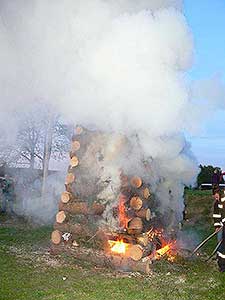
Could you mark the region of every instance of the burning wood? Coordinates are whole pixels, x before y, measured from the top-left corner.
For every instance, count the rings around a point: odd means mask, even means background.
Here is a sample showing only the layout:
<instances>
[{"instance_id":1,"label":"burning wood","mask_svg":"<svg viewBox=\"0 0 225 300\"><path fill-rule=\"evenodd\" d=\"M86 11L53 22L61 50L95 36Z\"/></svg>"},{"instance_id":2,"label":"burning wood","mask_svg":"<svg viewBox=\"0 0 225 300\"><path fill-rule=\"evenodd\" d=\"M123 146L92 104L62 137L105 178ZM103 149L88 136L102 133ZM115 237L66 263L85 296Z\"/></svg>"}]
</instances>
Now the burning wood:
<instances>
[{"instance_id":1,"label":"burning wood","mask_svg":"<svg viewBox=\"0 0 225 300\"><path fill-rule=\"evenodd\" d=\"M159 248L156 252L156 259L159 259L165 255L169 256L168 257L169 262L170 261L174 261L175 259L175 252L174 254L175 241L174 243L170 243L166 245L160 249Z\"/></svg>"},{"instance_id":2,"label":"burning wood","mask_svg":"<svg viewBox=\"0 0 225 300\"><path fill-rule=\"evenodd\" d=\"M105 213L108 209L106 201L101 198L96 198L97 193L106 185L110 185L111 180L109 177L102 182L93 177L89 170L93 167L99 169L99 177L104 170L104 158L108 161L115 157L117 152L117 147L113 147L104 156L101 151L104 144L107 140L106 136L99 133L93 133L80 127L76 127L72 142L70 154L70 166L65 181L66 191L62 193L59 205L59 211L56 216L56 221L51 238L55 250L57 246L63 249L67 249L68 245L72 246L72 242L80 237L89 241L99 241L107 254L104 255L110 255L110 260L113 266L125 268L125 264L129 265L129 269L136 270L149 270L149 264L150 260L159 258L170 253L172 244L166 243L162 236L162 231L155 230L151 224L151 220L152 216L151 209L153 201L149 201L152 197L148 185L138 176L127 176L121 169L119 174L120 185L117 189L117 194L111 190L113 194L113 199L118 200L117 206L111 208L111 217L115 219L118 223L118 230L111 232L111 228L107 227L105 229L101 228L99 224L104 224L105 220ZM126 139L118 137L120 152L126 144ZM94 257L91 258L95 261Z\"/></svg>"},{"instance_id":3,"label":"burning wood","mask_svg":"<svg viewBox=\"0 0 225 300\"><path fill-rule=\"evenodd\" d=\"M127 226L129 219L126 214L126 207L125 205L127 201L127 197L123 194L121 193L119 196L119 203L118 207L119 213L119 227L122 228L127 228Z\"/></svg>"},{"instance_id":4,"label":"burning wood","mask_svg":"<svg viewBox=\"0 0 225 300\"><path fill-rule=\"evenodd\" d=\"M119 254L123 254L125 255L128 250L128 249L130 246L130 244L126 243L123 242L123 240L115 241L113 241L109 240L110 250L115 253Z\"/></svg>"},{"instance_id":5,"label":"burning wood","mask_svg":"<svg viewBox=\"0 0 225 300\"><path fill-rule=\"evenodd\" d=\"M136 237L136 242L141 245L143 246L147 246L149 242L149 236L145 233L146 234L141 234L141 235Z\"/></svg>"},{"instance_id":6,"label":"burning wood","mask_svg":"<svg viewBox=\"0 0 225 300\"><path fill-rule=\"evenodd\" d=\"M160 249L156 251L157 255L156 257L159 258L165 254L170 250L170 245L169 244Z\"/></svg>"}]
</instances>

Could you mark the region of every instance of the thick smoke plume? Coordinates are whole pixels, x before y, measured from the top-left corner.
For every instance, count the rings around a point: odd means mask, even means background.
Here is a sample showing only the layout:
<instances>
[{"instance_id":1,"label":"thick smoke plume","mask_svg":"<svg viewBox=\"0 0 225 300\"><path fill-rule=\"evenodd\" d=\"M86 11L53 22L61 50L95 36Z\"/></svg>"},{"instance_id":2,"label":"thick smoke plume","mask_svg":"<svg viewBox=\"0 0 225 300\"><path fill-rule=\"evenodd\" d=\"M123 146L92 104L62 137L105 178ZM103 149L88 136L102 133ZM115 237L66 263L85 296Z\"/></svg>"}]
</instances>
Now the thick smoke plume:
<instances>
[{"instance_id":1,"label":"thick smoke plume","mask_svg":"<svg viewBox=\"0 0 225 300\"><path fill-rule=\"evenodd\" d=\"M0 96L2 117L6 120L15 110L22 115L26 109L26 105L41 100L54 106L68 121L103 130L116 132L130 136L138 135L139 144L145 157L152 160L152 171L150 175L152 187L162 205L162 211L169 207L177 211L177 221L181 218L183 206L183 186L193 184L197 170L195 161L190 151L190 147L181 132L190 127L187 116L190 109L189 91L186 85L185 72L192 64L192 38L182 11L182 2L173 0L151 0L147 1L125 0L76 0L55 1L37 0L27 1L23 0L15 1L0 0L0 45L1 49L0 62ZM10 128L4 123L2 128L12 133L16 127L12 120Z\"/></svg>"}]
</instances>

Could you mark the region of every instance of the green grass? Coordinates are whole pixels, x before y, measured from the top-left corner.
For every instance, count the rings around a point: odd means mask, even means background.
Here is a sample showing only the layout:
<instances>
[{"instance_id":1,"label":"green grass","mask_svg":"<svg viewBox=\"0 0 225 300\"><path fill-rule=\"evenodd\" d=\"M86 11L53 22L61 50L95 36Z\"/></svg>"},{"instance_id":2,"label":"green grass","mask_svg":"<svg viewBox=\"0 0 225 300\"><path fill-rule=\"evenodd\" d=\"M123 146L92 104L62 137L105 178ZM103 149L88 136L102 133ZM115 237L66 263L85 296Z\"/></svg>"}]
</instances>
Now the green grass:
<instances>
[{"instance_id":1,"label":"green grass","mask_svg":"<svg viewBox=\"0 0 225 300\"><path fill-rule=\"evenodd\" d=\"M126 300L144 299L165 300L206 299L220 300L224 298L225 290L225 274L218 273L216 262L204 263L205 253L198 258L190 259L179 258L175 264L162 260L153 265L153 273L148 276L132 273L124 274L104 269L97 269L93 266L80 263L73 258L64 256L52 257L47 253L51 227L39 227L33 228L27 224L12 222L8 224L4 222L0 228L0 300L20 300L24 299L31 300L35 299L52 300L74 300L78 299L83 300L121 299ZM199 239L204 237L213 230L209 215L212 203L211 194L187 191L186 196L189 220L184 227L185 234L189 235L193 232L199 234ZM204 252L209 253L215 245L215 239L204 248Z\"/></svg>"}]
</instances>

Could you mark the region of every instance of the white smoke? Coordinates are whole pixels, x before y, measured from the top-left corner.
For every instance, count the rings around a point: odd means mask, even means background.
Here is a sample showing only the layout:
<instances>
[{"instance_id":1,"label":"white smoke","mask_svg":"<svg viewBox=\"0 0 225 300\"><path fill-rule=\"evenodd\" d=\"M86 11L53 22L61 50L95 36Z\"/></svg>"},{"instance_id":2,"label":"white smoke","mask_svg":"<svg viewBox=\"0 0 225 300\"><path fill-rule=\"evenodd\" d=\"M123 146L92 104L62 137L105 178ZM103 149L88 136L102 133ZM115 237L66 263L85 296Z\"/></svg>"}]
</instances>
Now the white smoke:
<instances>
[{"instance_id":1,"label":"white smoke","mask_svg":"<svg viewBox=\"0 0 225 300\"><path fill-rule=\"evenodd\" d=\"M154 162L150 176L153 190L158 196L164 210L171 206L177 211L178 220L181 216L182 208L183 187L193 183L197 171L196 163L181 132L191 126L187 122L187 113L190 109L189 93L185 78L185 73L191 65L193 48L191 35L182 11L182 1L168 0L125 1L88 0L66 1L26 0L13 1L1 0L0 5L0 66L0 93L1 109L9 114L17 109L22 115L27 103L33 103L37 98L52 104L70 121L84 125L93 124L98 128L117 132L128 135L138 134L141 147L146 157L151 158ZM172 201L168 196L168 191L172 191Z\"/></svg>"}]
</instances>

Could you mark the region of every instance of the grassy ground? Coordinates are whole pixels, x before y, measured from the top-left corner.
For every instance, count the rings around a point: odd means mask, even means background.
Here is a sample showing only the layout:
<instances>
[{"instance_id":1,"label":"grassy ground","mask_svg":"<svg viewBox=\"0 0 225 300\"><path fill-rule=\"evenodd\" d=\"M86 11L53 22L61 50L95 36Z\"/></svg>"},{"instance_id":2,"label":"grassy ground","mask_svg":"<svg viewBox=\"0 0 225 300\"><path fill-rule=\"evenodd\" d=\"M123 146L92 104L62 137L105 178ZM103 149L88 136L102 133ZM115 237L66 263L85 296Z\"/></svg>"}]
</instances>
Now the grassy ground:
<instances>
[{"instance_id":1,"label":"grassy ground","mask_svg":"<svg viewBox=\"0 0 225 300\"><path fill-rule=\"evenodd\" d=\"M72 258L62 256L56 257L51 257L48 252L51 227L33 227L20 220L13 220L0 216L0 300L20 300L24 299L31 300L35 299L52 300L65 300L118 299L139 299L152 299L156 300L163 299L171 300L200 299L207 299L220 300L224 298L225 290L225 275L218 272L215 260L209 263L204 262L207 253L211 252L217 241L212 241L204 249L204 253L195 259L180 258L173 264L163 260L153 265L153 271L151 275L143 276L137 273L121 273L103 269L80 263ZM188 238L194 233L198 232L200 239L212 231L210 214L212 203L210 192L195 192L187 191L186 196L188 221L184 226L184 232Z\"/></svg>"}]
</instances>

